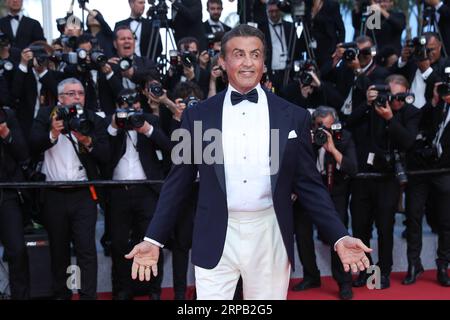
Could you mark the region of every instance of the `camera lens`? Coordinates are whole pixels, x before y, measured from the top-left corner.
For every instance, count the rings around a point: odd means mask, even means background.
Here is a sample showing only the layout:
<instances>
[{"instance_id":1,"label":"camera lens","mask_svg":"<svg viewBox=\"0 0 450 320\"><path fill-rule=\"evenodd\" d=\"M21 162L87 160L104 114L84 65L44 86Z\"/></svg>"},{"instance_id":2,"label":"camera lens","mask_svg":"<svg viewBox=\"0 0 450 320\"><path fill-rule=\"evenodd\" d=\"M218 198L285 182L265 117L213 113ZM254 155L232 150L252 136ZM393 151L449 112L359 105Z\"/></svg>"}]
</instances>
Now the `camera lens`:
<instances>
[{"instance_id":1,"label":"camera lens","mask_svg":"<svg viewBox=\"0 0 450 320\"><path fill-rule=\"evenodd\" d=\"M323 127L321 127L314 131L313 138L314 144L321 147L322 146L327 142L328 138L327 134L325 132L326 128L325 130Z\"/></svg>"}]
</instances>

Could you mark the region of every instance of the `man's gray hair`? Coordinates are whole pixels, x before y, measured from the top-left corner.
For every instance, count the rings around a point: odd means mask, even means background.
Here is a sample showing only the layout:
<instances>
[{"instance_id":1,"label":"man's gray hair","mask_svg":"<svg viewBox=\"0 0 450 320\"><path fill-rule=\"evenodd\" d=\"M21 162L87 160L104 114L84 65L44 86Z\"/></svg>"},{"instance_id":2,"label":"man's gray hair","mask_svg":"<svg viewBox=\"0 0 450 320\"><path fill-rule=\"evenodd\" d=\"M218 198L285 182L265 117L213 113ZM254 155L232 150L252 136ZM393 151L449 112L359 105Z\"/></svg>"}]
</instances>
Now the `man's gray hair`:
<instances>
[{"instance_id":1,"label":"man's gray hair","mask_svg":"<svg viewBox=\"0 0 450 320\"><path fill-rule=\"evenodd\" d=\"M58 92L58 95L60 95L65 92L64 91L65 86L69 84L79 84L83 89L84 91L84 88L82 84L78 79L74 78L67 78L59 83L57 88Z\"/></svg>"},{"instance_id":2,"label":"man's gray hair","mask_svg":"<svg viewBox=\"0 0 450 320\"><path fill-rule=\"evenodd\" d=\"M318 118L324 118L331 114L332 118L333 116L334 122L338 122L339 120L338 114L334 108L326 106L319 106L319 107L315 109L312 115L312 120L314 121Z\"/></svg>"},{"instance_id":3,"label":"man's gray hair","mask_svg":"<svg viewBox=\"0 0 450 320\"><path fill-rule=\"evenodd\" d=\"M226 50L226 46L227 42L236 37L256 37L260 39L263 45L264 55L266 54L265 49L266 51L266 43L264 33L258 29L252 26L246 24L242 24L238 26L225 33L221 41L221 51L220 55L225 58Z\"/></svg>"}]
</instances>

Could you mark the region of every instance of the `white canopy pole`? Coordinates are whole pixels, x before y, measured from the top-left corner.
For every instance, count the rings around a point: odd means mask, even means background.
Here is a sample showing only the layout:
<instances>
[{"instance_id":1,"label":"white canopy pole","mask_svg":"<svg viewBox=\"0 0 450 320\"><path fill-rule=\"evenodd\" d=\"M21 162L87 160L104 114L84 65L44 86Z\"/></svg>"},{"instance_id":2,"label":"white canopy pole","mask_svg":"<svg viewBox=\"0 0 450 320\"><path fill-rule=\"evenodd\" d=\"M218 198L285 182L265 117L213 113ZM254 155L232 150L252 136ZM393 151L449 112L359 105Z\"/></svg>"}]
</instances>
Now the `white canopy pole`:
<instances>
[{"instance_id":1,"label":"white canopy pole","mask_svg":"<svg viewBox=\"0 0 450 320\"><path fill-rule=\"evenodd\" d=\"M53 40L53 26L54 22L52 16L52 11L51 0L41 0L42 5L43 19L43 25L42 25L44 32L44 34L46 38L49 43Z\"/></svg>"}]
</instances>

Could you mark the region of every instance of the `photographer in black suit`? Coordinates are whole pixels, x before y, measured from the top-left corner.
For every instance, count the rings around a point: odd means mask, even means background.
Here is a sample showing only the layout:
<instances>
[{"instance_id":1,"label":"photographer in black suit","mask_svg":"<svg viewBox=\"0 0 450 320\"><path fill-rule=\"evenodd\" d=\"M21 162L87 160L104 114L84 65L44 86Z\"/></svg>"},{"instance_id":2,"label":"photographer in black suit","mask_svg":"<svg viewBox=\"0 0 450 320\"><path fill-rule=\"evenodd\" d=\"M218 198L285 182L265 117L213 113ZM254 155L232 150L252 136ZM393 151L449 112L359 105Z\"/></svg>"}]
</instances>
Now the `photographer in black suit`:
<instances>
[{"instance_id":1,"label":"photographer in black suit","mask_svg":"<svg viewBox=\"0 0 450 320\"><path fill-rule=\"evenodd\" d=\"M58 83L58 99L60 105L55 108L41 108L33 124L30 144L33 152L37 154L44 153L42 173L46 175L46 181L84 181L98 179L99 175L98 165L107 163L109 159L109 144L104 120L89 110L84 109L85 93L83 86L77 79L70 78ZM94 187L69 187L63 188L48 189L44 190L42 216L44 225L49 235L52 265L53 283L53 290L56 299L71 299L72 291L67 286L68 268L71 264L70 243L73 242L78 265L80 269L80 283L75 283L81 299L91 300L96 299L97 283L97 254L95 242L95 230L97 215L97 195Z\"/></svg>"},{"instance_id":2,"label":"photographer in black suit","mask_svg":"<svg viewBox=\"0 0 450 320\"><path fill-rule=\"evenodd\" d=\"M328 107L320 106L313 113L313 138L317 159L317 168L321 174L324 182L331 194L332 199L343 223L348 225L348 215L347 210L349 197L350 177L357 173L357 163L355 147L350 133L342 128L335 109ZM313 235L313 225L311 221L296 202L294 206L296 210L295 229L298 252L303 268L304 278L302 282L293 287L294 292L320 286L320 274L316 262ZM352 287L352 274L344 271L336 253L332 248L331 253L332 273L339 286L339 295L341 299L347 300L353 298Z\"/></svg>"},{"instance_id":3,"label":"photographer in black suit","mask_svg":"<svg viewBox=\"0 0 450 320\"><path fill-rule=\"evenodd\" d=\"M0 189L0 239L5 249L6 256L8 257L9 275L9 280L11 291L11 299L16 300L29 299L29 279L28 262L24 239L24 233L22 215L20 204L21 192L13 189ZM24 180L20 165L23 162L28 158L28 148L19 125L12 111L0 106L0 182L18 182Z\"/></svg>"},{"instance_id":4,"label":"photographer in black suit","mask_svg":"<svg viewBox=\"0 0 450 320\"><path fill-rule=\"evenodd\" d=\"M210 16L207 21L203 22L204 29L206 35L210 34L214 34L218 32L226 32L232 29L222 22L220 20L221 14L223 9L222 0L207 0L207 10Z\"/></svg>"},{"instance_id":5,"label":"photographer in black suit","mask_svg":"<svg viewBox=\"0 0 450 320\"><path fill-rule=\"evenodd\" d=\"M431 22L436 22L442 37L442 40L448 57L450 53L450 5L448 1L434 0L425 0L425 2L428 6L429 11L427 12L430 17ZM424 27L425 28L433 27L426 24L429 20L426 20Z\"/></svg>"},{"instance_id":6,"label":"photographer in black suit","mask_svg":"<svg viewBox=\"0 0 450 320\"><path fill-rule=\"evenodd\" d=\"M132 32L133 36L135 40L135 54L140 57L147 57L147 52L151 53L148 58L152 59L151 54L155 46L157 46L156 51L156 57L160 55L162 51L162 43L160 39L157 44L154 39L154 43L150 44L150 40L152 32L154 32L153 28L153 23L152 19L145 19L143 16L145 9L145 0L128 0L130 7L131 11L130 18L117 22L114 29L116 29L122 26L127 26ZM156 40L156 32L154 38ZM150 45L150 51L148 50Z\"/></svg>"},{"instance_id":7,"label":"photographer in black suit","mask_svg":"<svg viewBox=\"0 0 450 320\"><path fill-rule=\"evenodd\" d=\"M352 21L355 32L355 36L361 35L361 31L364 31L364 26L361 26L362 17L366 12L367 8L376 14L379 14L381 18L381 28L375 26L372 30L367 25L366 35L370 37L375 41L378 50L381 50L388 46L394 47L398 55L401 49L401 36L406 24L406 19L404 13L394 9L394 0L360 0L357 4L352 12Z\"/></svg>"},{"instance_id":8,"label":"photographer in black suit","mask_svg":"<svg viewBox=\"0 0 450 320\"><path fill-rule=\"evenodd\" d=\"M44 36L42 27L38 21L25 16L22 11L23 4L23 0L7 0L6 4L8 8L8 15L0 19L0 30L7 34L11 42L12 46L22 50L33 42L41 40L46 40Z\"/></svg>"},{"instance_id":9,"label":"photographer in black suit","mask_svg":"<svg viewBox=\"0 0 450 320\"><path fill-rule=\"evenodd\" d=\"M443 286L450 287L450 278L447 271L450 260L450 220L449 216L450 204L450 175L431 175L411 176L406 189L406 206L407 226L406 230L407 242L408 273L402 283L408 285L415 283L418 276L424 272L420 257L422 246L422 224L424 212L424 208L429 197L433 197L437 222L438 240L437 257L436 261L438 269L437 274L437 280ZM450 128L449 124L450 118L449 108L450 102L450 68L446 67L447 81L443 83L435 83L433 99L422 108L422 115L421 130L413 150L408 157L408 170L425 170L450 167Z\"/></svg>"},{"instance_id":10,"label":"photographer in black suit","mask_svg":"<svg viewBox=\"0 0 450 320\"><path fill-rule=\"evenodd\" d=\"M140 105L138 94L135 90L125 89L119 94L116 112L109 121L108 131L110 139L112 157L109 167L110 178L114 180L164 180L163 163L163 155L167 162L171 142L159 127L159 120L156 116L142 112ZM129 274L131 263L123 257L129 249L130 232L136 240L143 238L147 224L150 222L155 208L159 193L161 187L154 185L126 185L112 188L110 200L111 208L111 230L113 269L115 284L113 289L114 299L129 299L133 298L132 283ZM147 293L154 299L160 300L162 272L160 272L153 285L152 292ZM160 259L160 270L163 270L163 259Z\"/></svg>"},{"instance_id":11,"label":"photographer in black suit","mask_svg":"<svg viewBox=\"0 0 450 320\"><path fill-rule=\"evenodd\" d=\"M366 93L367 99L363 105L353 111L351 118L353 123L363 123L358 132L362 137L355 142L358 159L359 172L370 172L389 174L379 179L358 179L353 181L351 188L352 195L351 206L352 226L353 234L360 237L365 244L370 242L373 221L377 225L378 237L379 266L381 270L381 289L389 288L390 284L390 274L393 262L393 236L394 216L397 210L400 191L400 185L404 185L407 181L405 173L404 154L412 148L417 135L420 118L420 111L411 104L412 96L408 93L409 85L408 81L401 75L391 75L386 80L386 86L370 86ZM362 271L353 285L357 287L366 285L368 275Z\"/></svg>"}]
</instances>

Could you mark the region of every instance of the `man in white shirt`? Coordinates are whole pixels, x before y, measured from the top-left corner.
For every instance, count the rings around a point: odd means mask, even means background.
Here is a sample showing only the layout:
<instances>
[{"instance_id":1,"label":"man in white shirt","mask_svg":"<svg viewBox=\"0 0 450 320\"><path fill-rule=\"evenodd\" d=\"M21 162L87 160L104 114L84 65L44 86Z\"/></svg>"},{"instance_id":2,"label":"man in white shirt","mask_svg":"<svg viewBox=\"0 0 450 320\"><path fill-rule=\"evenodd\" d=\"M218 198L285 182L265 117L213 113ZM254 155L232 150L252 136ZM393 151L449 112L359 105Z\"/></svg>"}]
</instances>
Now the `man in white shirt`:
<instances>
[{"instance_id":1,"label":"man in white shirt","mask_svg":"<svg viewBox=\"0 0 450 320\"><path fill-rule=\"evenodd\" d=\"M191 260L195 266L197 299L232 299L238 279L242 275L244 299L286 299L291 267L294 261L293 230L293 218L291 193L299 194L301 203L330 243L334 245L346 271L364 270L370 263L363 253L372 251L359 240L349 236L338 215L315 167L311 143L309 113L264 90L259 84L264 68L264 36L258 29L245 25L240 25L226 34L222 40L220 64L227 73L230 85L228 89L194 107L185 110L180 132L189 133L192 141L183 150L185 160L173 167L163 187L154 217L148 228L145 240L136 246L126 257L133 260L132 279L149 280L152 273L157 275L157 262L160 249L168 239L184 199L188 194L198 172L200 176L199 196L195 220ZM214 139L204 139L199 149L197 144L204 134L210 135L208 128L222 133ZM201 156L210 153L213 146L217 161ZM213 140L214 144L206 142Z\"/></svg>"},{"instance_id":2,"label":"man in white shirt","mask_svg":"<svg viewBox=\"0 0 450 320\"><path fill-rule=\"evenodd\" d=\"M63 181L72 182L92 180L99 177L98 166L106 163L109 159L109 146L103 119L89 110L83 109L85 101L85 93L82 85L77 79L69 78L58 84L58 100L60 105L55 108L40 108L31 130L30 146L35 155L44 154L42 173L46 175L46 181ZM54 295L56 299L71 299L72 289L79 289L80 299L95 299L97 287L97 253L95 243L95 229L97 213L97 195L94 187L70 187L46 189L43 196L42 220L49 235L52 265ZM68 268L71 264L71 242L74 247L80 274L80 281L75 282L74 286L68 287ZM61 108L75 108L77 116L61 116L63 112Z\"/></svg>"}]
</instances>

